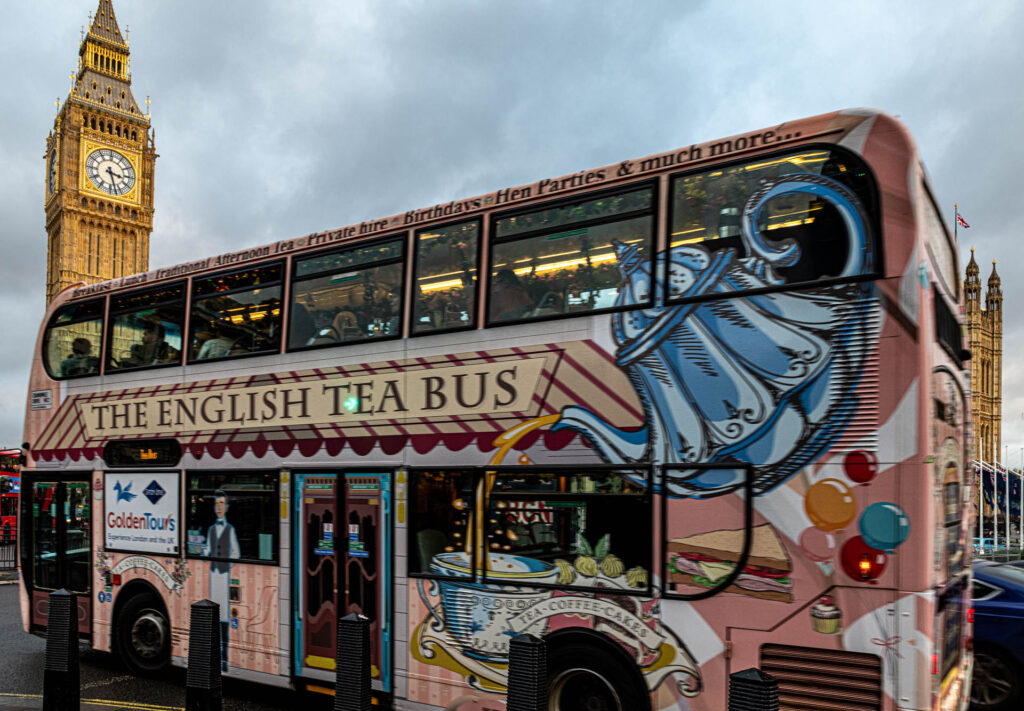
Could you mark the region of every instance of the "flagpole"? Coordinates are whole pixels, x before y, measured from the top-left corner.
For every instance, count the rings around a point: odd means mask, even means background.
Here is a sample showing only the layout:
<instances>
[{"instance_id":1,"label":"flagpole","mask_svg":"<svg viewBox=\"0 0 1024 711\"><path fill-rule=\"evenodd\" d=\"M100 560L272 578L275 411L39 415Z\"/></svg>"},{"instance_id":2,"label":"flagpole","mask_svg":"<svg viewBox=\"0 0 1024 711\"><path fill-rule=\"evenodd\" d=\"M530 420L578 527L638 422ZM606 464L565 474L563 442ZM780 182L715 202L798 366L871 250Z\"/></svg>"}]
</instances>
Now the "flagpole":
<instances>
[{"instance_id":1,"label":"flagpole","mask_svg":"<svg viewBox=\"0 0 1024 711\"><path fill-rule=\"evenodd\" d=\"M993 495L993 554L998 548L998 515L999 511L998 502L998 490L997 463L994 462L992 469Z\"/></svg>"},{"instance_id":2,"label":"flagpole","mask_svg":"<svg viewBox=\"0 0 1024 711\"><path fill-rule=\"evenodd\" d=\"M1020 506L1018 513L1018 555L1019 557L1024 549L1024 521L1021 520L1024 515L1024 473L1018 471Z\"/></svg>"},{"instance_id":3,"label":"flagpole","mask_svg":"<svg viewBox=\"0 0 1024 711\"><path fill-rule=\"evenodd\" d=\"M983 461L982 468L982 481L984 481L984 476L987 471L987 467ZM989 525L993 525L993 529L994 528L994 524L991 520ZM993 545L994 544L989 544L990 549ZM993 508L993 517L994 515L994 506ZM991 515L990 518L992 518Z\"/></svg>"},{"instance_id":4,"label":"flagpole","mask_svg":"<svg viewBox=\"0 0 1024 711\"><path fill-rule=\"evenodd\" d=\"M954 221L954 244L958 244L957 240L958 230L958 222L957 218L958 214L958 203L954 203L954 209L955 213L953 223Z\"/></svg>"},{"instance_id":5,"label":"flagpole","mask_svg":"<svg viewBox=\"0 0 1024 711\"><path fill-rule=\"evenodd\" d=\"M1007 508L1005 519L1005 543L1008 550L1010 543L1010 516L1011 512L1010 497L1010 473L1005 461L1008 457L1008 444L1004 448L1005 489L1005 497Z\"/></svg>"},{"instance_id":6,"label":"flagpole","mask_svg":"<svg viewBox=\"0 0 1024 711\"><path fill-rule=\"evenodd\" d=\"M984 484L983 480L984 474L984 462L982 458L979 461L980 465L978 469L979 499L979 519L978 523L979 529L979 543L983 555L984 553L984 494L983 496Z\"/></svg>"}]
</instances>

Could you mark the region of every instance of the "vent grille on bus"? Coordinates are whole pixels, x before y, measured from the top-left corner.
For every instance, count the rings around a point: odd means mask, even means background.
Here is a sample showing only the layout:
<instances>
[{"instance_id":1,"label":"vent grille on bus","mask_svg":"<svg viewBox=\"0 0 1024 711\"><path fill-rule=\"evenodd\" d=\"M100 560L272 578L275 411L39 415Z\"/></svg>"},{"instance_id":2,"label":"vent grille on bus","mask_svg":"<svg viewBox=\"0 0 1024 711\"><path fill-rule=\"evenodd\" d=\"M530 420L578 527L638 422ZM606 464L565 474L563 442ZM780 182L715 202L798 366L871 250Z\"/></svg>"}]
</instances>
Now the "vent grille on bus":
<instances>
[{"instance_id":1,"label":"vent grille on bus","mask_svg":"<svg viewBox=\"0 0 1024 711\"><path fill-rule=\"evenodd\" d=\"M847 349L852 352L858 352L863 361L860 367L847 371L838 371L830 380L830 396L834 402L855 406L855 414L843 427L843 440L850 443L845 450L866 449L877 453L880 421L879 404L879 390L881 386L882 375L878 349L878 339L881 328L883 309L880 298L873 298L866 305L856 302L837 308L837 317L847 320L854 318L855 314L864 320L863 327L844 334ZM850 396L856 391L856 401Z\"/></svg>"},{"instance_id":2,"label":"vent grille on bus","mask_svg":"<svg viewBox=\"0 0 1024 711\"><path fill-rule=\"evenodd\" d=\"M823 649L769 644L761 647L761 669L778 680L780 711L872 711L882 709L881 672L881 659L875 655Z\"/></svg>"}]
</instances>

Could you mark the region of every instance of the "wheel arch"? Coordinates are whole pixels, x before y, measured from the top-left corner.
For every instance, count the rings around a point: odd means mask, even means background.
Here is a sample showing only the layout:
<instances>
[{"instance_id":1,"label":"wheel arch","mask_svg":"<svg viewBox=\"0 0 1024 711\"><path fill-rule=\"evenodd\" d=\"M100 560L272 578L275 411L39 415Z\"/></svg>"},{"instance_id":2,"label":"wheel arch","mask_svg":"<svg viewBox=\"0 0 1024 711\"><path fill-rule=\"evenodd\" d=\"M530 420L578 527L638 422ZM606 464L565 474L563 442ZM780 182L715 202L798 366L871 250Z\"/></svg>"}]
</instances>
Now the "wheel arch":
<instances>
[{"instance_id":1,"label":"wheel arch","mask_svg":"<svg viewBox=\"0 0 1024 711\"><path fill-rule=\"evenodd\" d=\"M978 651L996 653L1004 656L1018 674L1024 674L1024 654L1011 649L1002 642L992 641L988 639L982 640L974 639L972 653L977 653Z\"/></svg>"},{"instance_id":2,"label":"wheel arch","mask_svg":"<svg viewBox=\"0 0 1024 711\"><path fill-rule=\"evenodd\" d=\"M173 628L173 621L163 597L155 587L147 581L140 579L133 579L122 586L115 599L112 613L110 629L110 642L112 650L116 649L117 641L117 621L122 610L128 601L139 595L150 594L156 598L162 612L167 619L169 630Z\"/></svg>"},{"instance_id":3,"label":"wheel arch","mask_svg":"<svg viewBox=\"0 0 1024 711\"><path fill-rule=\"evenodd\" d=\"M651 691L648 687L635 658L631 657L621 645L609 637L593 630L582 628L569 628L555 631L543 636L548 650L561 646L576 645L595 647L607 653L621 664L621 668L631 677L639 689L642 689L647 700L647 708L638 711L649 711Z\"/></svg>"}]
</instances>

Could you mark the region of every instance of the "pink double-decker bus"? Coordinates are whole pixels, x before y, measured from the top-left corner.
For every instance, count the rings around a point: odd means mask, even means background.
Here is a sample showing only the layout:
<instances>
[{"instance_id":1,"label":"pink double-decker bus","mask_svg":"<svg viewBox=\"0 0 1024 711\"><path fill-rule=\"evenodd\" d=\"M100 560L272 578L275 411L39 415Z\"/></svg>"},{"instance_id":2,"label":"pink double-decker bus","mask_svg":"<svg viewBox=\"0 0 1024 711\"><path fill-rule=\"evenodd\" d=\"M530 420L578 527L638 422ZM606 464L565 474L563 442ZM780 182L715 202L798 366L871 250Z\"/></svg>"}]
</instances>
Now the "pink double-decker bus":
<instances>
[{"instance_id":1,"label":"pink double-decker bus","mask_svg":"<svg viewBox=\"0 0 1024 711\"><path fill-rule=\"evenodd\" d=\"M528 633L546 640L551 710L720 711L727 706L730 674L756 667L776 678L786 709L963 709L969 687L968 556L969 446L957 246L942 221L912 139L899 121L872 110L850 110L807 119L101 283L68 288L52 302L40 331L27 408L20 533L21 599L25 630L45 631L48 593L62 587L78 594L80 634L96 649L116 652L139 673L187 662L189 604L205 597L219 604L225 674L259 682L327 690L334 677L337 616L358 612L371 620L372 686L383 705L410 711L504 709L510 639Z\"/></svg>"}]
</instances>

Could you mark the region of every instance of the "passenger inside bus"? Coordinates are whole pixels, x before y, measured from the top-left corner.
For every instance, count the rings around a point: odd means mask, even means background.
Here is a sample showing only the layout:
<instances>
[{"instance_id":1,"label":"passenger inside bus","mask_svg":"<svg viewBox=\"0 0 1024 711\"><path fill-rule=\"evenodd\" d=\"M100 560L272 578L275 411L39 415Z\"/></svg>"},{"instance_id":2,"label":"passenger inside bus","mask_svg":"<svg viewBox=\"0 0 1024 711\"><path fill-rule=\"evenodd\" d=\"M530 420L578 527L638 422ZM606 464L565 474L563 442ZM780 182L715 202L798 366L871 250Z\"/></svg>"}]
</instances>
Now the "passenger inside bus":
<instances>
[{"instance_id":1,"label":"passenger inside bus","mask_svg":"<svg viewBox=\"0 0 1024 711\"><path fill-rule=\"evenodd\" d=\"M513 270L508 268L502 268L495 274L491 294L491 306L492 318L498 321L513 320L525 317L531 313L535 305L533 300Z\"/></svg>"},{"instance_id":2,"label":"passenger inside bus","mask_svg":"<svg viewBox=\"0 0 1024 711\"><path fill-rule=\"evenodd\" d=\"M308 344L314 338L316 331L314 320L306 306L302 303L298 301L293 301L291 315L291 327L289 333L289 346L292 348Z\"/></svg>"},{"instance_id":3,"label":"passenger inside bus","mask_svg":"<svg viewBox=\"0 0 1024 711\"><path fill-rule=\"evenodd\" d=\"M146 321L143 326L141 341L131 346L130 356L120 362L121 367L136 367L164 363L171 359L171 351L165 340L165 329L162 323L151 321Z\"/></svg>"},{"instance_id":4,"label":"passenger inside bus","mask_svg":"<svg viewBox=\"0 0 1024 711\"><path fill-rule=\"evenodd\" d=\"M60 363L60 376L67 377L99 373L99 359L91 354L92 344L87 338L79 337L72 341L72 353Z\"/></svg>"},{"instance_id":5,"label":"passenger inside bus","mask_svg":"<svg viewBox=\"0 0 1024 711\"><path fill-rule=\"evenodd\" d=\"M210 323L208 332L211 336L202 342L199 353L197 357L200 360L223 357L230 353L235 343L234 339L228 338L225 334L224 329L217 323Z\"/></svg>"}]
</instances>

